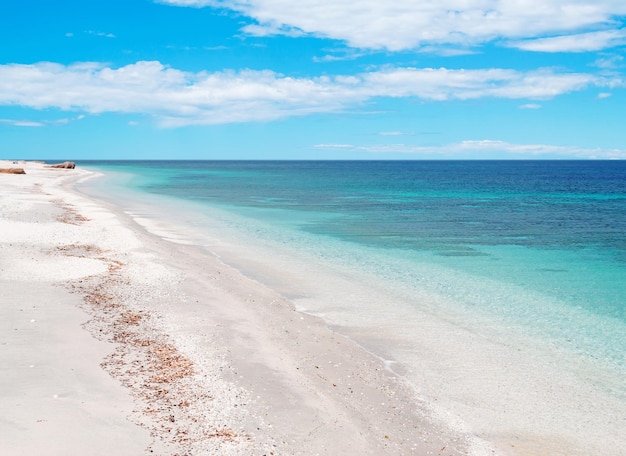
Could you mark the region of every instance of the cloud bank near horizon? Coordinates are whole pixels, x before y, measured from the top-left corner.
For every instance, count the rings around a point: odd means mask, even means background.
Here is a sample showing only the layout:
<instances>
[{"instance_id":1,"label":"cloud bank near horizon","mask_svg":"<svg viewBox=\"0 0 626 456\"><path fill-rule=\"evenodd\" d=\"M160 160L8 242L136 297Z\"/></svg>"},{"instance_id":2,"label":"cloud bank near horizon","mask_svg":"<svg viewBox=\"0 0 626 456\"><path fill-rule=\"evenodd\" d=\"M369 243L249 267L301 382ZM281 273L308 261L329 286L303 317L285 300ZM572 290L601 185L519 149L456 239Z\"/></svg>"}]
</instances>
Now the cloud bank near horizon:
<instances>
[{"instance_id":1,"label":"cloud bank near horizon","mask_svg":"<svg viewBox=\"0 0 626 456\"><path fill-rule=\"evenodd\" d=\"M428 146L404 144L386 144L364 145L342 144L317 144L315 148L333 151L354 151L375 154L403 154L407 156L436 156L440 158L475 158L477 154L489 156L490 152L500 155L504 153L512 158L516 157L522 159L530 157L536 158L557 157L584 159L618 160L626 159L626 149L613 149L591 148L538 144L516 144L499 140L465 140L460 142L438 146Z\"/></svg>"}]
</instances>

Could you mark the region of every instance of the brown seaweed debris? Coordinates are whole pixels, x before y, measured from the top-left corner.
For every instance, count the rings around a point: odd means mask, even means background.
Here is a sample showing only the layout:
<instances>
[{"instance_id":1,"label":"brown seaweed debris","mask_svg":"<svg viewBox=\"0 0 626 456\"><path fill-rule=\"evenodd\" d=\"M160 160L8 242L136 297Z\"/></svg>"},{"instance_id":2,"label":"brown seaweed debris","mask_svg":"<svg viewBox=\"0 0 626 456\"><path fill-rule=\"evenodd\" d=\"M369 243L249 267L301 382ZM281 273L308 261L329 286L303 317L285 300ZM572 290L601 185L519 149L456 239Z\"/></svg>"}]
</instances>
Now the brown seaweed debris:
<instances>
[{"instance_id":1,"label":"brown seaweed debris","mask_svg":"<svg viewBox=\"0 0 626 456\"><path fill-rule=\"evenodd\" d=\"M22 175L26 174L25 170L22 168L0 168L0 174L17 174Z\"/></svg>"}]
</instances>

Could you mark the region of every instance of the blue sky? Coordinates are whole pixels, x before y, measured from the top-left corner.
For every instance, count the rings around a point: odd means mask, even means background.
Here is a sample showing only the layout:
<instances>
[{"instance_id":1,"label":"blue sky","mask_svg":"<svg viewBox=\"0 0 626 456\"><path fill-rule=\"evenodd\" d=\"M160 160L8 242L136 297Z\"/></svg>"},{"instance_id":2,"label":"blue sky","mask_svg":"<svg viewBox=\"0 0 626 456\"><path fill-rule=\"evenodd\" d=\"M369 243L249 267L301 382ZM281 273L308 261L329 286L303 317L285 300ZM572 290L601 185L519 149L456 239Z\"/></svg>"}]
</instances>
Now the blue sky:
<instances>
[{"instance_id":1,"label":"blue sky","mask_svg":"<svg viewBox=\"0 0 626 456\"><path fill-rule=\"evenodd\" d=\"M96 0L6 0L0 7L0 158L85 159L369 159L579 158L626 159L626 1L620 0L405 0L398 2L375 0Z\"/></svg>"}]
</instances>

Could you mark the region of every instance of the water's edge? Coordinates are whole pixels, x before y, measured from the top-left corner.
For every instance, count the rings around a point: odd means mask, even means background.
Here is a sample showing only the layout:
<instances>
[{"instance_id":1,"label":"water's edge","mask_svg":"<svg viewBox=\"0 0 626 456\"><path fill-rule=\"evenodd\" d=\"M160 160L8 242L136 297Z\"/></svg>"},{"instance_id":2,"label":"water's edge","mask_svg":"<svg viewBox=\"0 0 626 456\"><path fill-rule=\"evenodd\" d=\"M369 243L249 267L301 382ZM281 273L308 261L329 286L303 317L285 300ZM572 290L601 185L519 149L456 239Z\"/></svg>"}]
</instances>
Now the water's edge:
<instances>
[{"instance_id":1,"label":"water's edge","mask_svg":"<svg viewBox=\"0 0 626 456\"><path fill-rule=\"evenodd\" d=\"M542 264L547 285L574 264L571 251L529 251L519 246L477 246L471 254L437 255L358 246L328 237L294 230L279 220L286 214L276 210L273 215L279 223L252 217L255 211L232 212L233 207L194 203L179 199L130 191L128 177L117 177L118 181L104 180L89 183L83 190L116 203L150 231L174 242L189 243L208 249L230 265L290 298L299 310L314 313L388 362L391 367L411 381L421 396L431 402L448 421L489 441L543 442L543 447L553 445L556 451L569 446L576 455L575 448L609 442L617 446L625 444L618 430L625 415L626 394L623 383L624 323L610 314L589 315L587 309L564 306L560 298L571 290L557 287L552 293L529 291L522 285L497 279L521 273L519 267L507 269L507 259L528 257L527 266L531 269ZM477 274L467 274L467 270L451 268L449 264L468 261L481 265ZM593 277L594 271L580 270L581 276ZM549 314L550 326L539 324ZM584 437L592 430L595 443ZM597 343L609 337L609 343Z\"/></svg>"}]
</instances>

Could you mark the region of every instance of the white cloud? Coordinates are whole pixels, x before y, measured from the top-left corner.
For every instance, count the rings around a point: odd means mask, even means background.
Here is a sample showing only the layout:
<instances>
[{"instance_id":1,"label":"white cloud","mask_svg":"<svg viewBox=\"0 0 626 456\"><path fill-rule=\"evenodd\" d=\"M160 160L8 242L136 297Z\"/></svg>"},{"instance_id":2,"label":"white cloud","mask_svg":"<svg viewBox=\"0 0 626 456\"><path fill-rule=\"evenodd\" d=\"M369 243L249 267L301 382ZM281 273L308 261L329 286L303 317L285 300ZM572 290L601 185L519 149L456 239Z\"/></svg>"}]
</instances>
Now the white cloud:
<instances>
[{"instance_id":1,"label":"white cloud","mask_svg":"<svg viewBox=\"0 0 626 456\"><path fill-rule=\"evenodd\" d=\"M89 35L108 38L116 38L116 35L109 33L98 31L90 30L86 30L82 33ZM72 32L68 32L64 35L68 38L72 38L76 35Z\"/></svg>"},{"instance_id":2,"label":"white cloud","mask_svg":"<svg viewBox=\"0 0 626 456\"><path fill-rule=\"evenodd\" d=\"M609 149L574 147L537 144L515 144L497 140L467 140L456 143L438 146L427 146L400 144L375 145L323 144L315 145L318 149L352 151L379 154L403 154L421 156L436 156L444 158L471 158L489 156L494 153L500 158L505 154L511 158L532 158L553 157L587 159L626 159L626 149Z\"/></svg>"},{"instance_id":3,"label":"white cloud","mask_svg":"<svg viewBox=\"0 0 626 456\"><path fill-rule=\"evenodd\" d=\"M466 70L399 68L370 73L362 76L366 90L370 91L372 97L380 96L397 97L415 97L429 100L474 99L489 97L517 99L545 99L580 89L601 81L593 75L577 73L556 73L552 70L547 69L525 72L503 69Z\"/></svg>"},{"instance_id":4,"label":"white cloud","mask_svg":"<svg viewBox=\"0 0 626 456\"><path fill-rule=\"evenodd\" d=\"M13 126L24 127L41 127L45 126L45 124L41 122L25 120L5 119L0 119L0 124L5 124Z\"/></svg>"},{"instance_id":5,"label":"white cloud","mask_svg":"<svg viewBox=\"0 0 626 456\"><path fill-rule=\"evenodd\" d=\"M533 110L540 109L543 107L539 104L535 103L528 103L520 106L518 107L521 109L529 109Z\"/></svg>"},{"instance_id":6,"label":"white cloud","mask_svg":"<svg viewBox=\"0 0 626 456\"><path fill-rule=\"evenodd\" d=\"M612 94L607 92L602 92L597 95L597 99L604 99L608 98L612 96Z\"/></svg>"},{"instance_id":7,"label":"white cloud","mask_svg":"<svg viewBox=\"0 0 626 456\"><path fill-rule=\"evenodd\" d=\"M357 48L386 49L393 51L412 49L435 44L474 45L502 38L512 40L541 37L547 35L569 35L583 31L600 33L607 28L616 28L626 13L626 2L618 0L407 0L392 2L376 0L246 0L160 0L161 3L180 6L229 8L256 21L243 28L251 35L306 34L342 40ZM611 39L587 36L597 44L612 45ZM544 47L557 46L553 43L544 43ZM579 37L578 48L582 46L583 38Z\"/></svg>"},{"instance_id":8,"label":"white cloud","mask_svg":"<svg viewBox=\"0 0 626 456\"><path fill-rule=\"evenodd\" d=\"M69 124L69 123L81 120L85 118L85 115L82 115L82 114L72 118L64 118L53 120L45 120L42 122L46 125L55 126L60 126Z\"/></svg>"},{"instance_id":9,"label":"white cloud","mask_svg":"<svg viewBox=\"0 0 626 456\"><path fill-rule=\"evenodd\" d=\"M510 46L524 50L542 52L583 52L596 51L621 45L626 43L626 29L620 30L609 30L577 34L552 37L531 40L519 41L510 43Z\"/></svg>"},{"instance_id":10,"label":"white cloud","mask_svg":"<svg viewBox=\"0 0 626 456\"><path fill-rule=\"evenodd\" d=\"M598 59L593 63L597 67L606 70L613 70L619 68L623 66L624 57L620 55L612 55L610 56L605 56Z\"/></svg>"},{"instance_id":11,"label":"white cloud","mask_svg":"<svg viewBox=\"0 0 626 456\"><path fill-rule=\"evenodd\" d=\"M321 149L349 149L353 150L357 148L357 147L351 144L319 144L314 147Z\"/></svg>"},{"instance_id":12,"label":"white cloud","mask_svg":"<svg viewBox=\"0 0 626 456\"><path fill-rule=\"evenodd\" d=\"M82 115L79 115L73 118L64 118L52 120L46 120L36 121L20 119L21 120L11 119L0 119L0 124L7 124L12 126L25 127L34 127L57 126L65 125L74 121L81 120L86 116Z\"/></svg>"},{"instance_id":13,"label":"white cloud","mask_svg":"<svg viewBox=\"0 0 626 456\"><path fill-rule=\"evenodd\" d=\"M328 50L328 54L321 57L313 57L313 61L318 62L330 62L341 61L354 60L359 58L366 54L361 52L357 52L353 49L349 48L345 48L343 49L336 49Z\"/></svg>"},{"instance_id":14,"label":"white cloud","mask_svg":"<svg viewBox=\"0 0 626 456\"><path fill-rule=\"evenodd\" d=\"M422 46L419 50L420 53L424 53L435 54L439 56L448 57L452 57L468 55L473 55L477 53L477 52L469 48L464 47L436 46Z\"/></svg>"},{"instance_id":15,"label":"white cloud","mask_svg":"<svg viewBox=\"0 0 626 456\"><path fill-rule=\"evenodd\" d=\"M85 33L91 35L102 37L111 38L116 38L115 34L103 32L90 30L86 30Z\"/></svg>"},{"instance_id":16,"label":"white cloud","mask_svg":"<svg viewBox=\"0 0 626 456\"><path fill-rule=\"evenodd\" d=\"M615 86L623 83L583 73L559 73L548 69L526 72L502 69L470 70L391 68L356 75L308 78L292 78L269 71L185 72L167 67L156 61L141 61L118 68L112 68L93 62L64 65L44 62L30 65L14 64L0 65L0 105L15 105L39 109L53 108L90 113L114 112L119 113L136 113L154 116L163 126L173 126L271 120L286 117L344 110L381 97L402 98L408 97L433 101L477 99L487 97L515 99L546 99L592 86Z\"/></svg>"}]
</instances>

